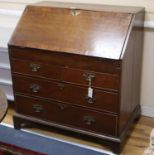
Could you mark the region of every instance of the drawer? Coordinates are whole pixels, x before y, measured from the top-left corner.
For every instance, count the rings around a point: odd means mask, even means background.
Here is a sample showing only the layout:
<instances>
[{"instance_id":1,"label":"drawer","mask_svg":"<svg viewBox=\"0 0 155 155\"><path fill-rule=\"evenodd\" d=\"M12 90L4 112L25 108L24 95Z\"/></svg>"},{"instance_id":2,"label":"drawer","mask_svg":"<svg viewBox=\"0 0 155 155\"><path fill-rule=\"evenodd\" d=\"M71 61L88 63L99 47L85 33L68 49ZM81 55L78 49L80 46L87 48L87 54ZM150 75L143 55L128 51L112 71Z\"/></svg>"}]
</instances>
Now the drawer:
<instances>
[{"instance_id":1,"label":"drawer","mask_svg":"<svg viewBox=\"0 0 155 155\"><path fill-rule=\"evenodd\" d=\"M45 63L57 64L58 65L66 67L66 66L70 68L74 68L86 70L90 70L98 72L108 73L115 74L120 74L120 71L121 61L119 60L106 59L98 57L92 57L83 55L66 53L60 52L49 51L36 49L27 48L23 48L11 46L9 46L9 54L11 59L29 60L34 61Z\"/></svg>"},{"instance_id":2,"label":"drawer","mask_svg":"<svg viewBox=\"0 0 155 155\"><path fill-rule=\"evenodd\" d=\"M60 80L61 74L61 67L57 66L59 65L50 64L52 65L48 64L44 63L44 64L38 62L30 61L25 61L16 59L12 59L11 62L11 66L13 74L14 73L18 73L31 76L42 77L47 78Z\"/></svg>"},{"instance_id":3,"label":"drawer","mask_svg":"<svg viewBox=\"0 0 155 155\"><path fill-rule=\"evenodd\" d=\"M111 115L100 112L96 112L82 108L76 107L70 105L64 104L57 102L49 102L42 100L41 100L34 98L24 97L20 96L16 96L16 104L17 112L28 116L32 116L43 120L52 122L67 126L73 127L77 129L82 129L93 132L110 135L116 135L117 118L115 115Z\"/></svg>"},{"instance_id":4,"label":"drawer","mask_svg":"<svg viewBox=\"0 0 155 155\"><path fill-rule=\"evenodd\" d=\"M87 80L90 78L91 78L92 86L97 88L111 90L119 90L119 76L114 74L108 74L93 72L88 71L84 70L74 69L66 67L62 67L57 65L51 64L43 64L39 62L27 61L20 60L16 59L12 59L11 62L12 69L13 73L15 73L32 76L51 79L58 80L79 85L83 85L88 86L89 81Z\"/></svg>"},{"instance_id":5,"label":"drawer","mask_svg":"<svg viewBox=\"0 0 155 155\"><path fill-rule=\"evenodd\" d=\"M41 80L14 75L13 78L14 84L14 88L15 92L33 96L42 97L56 100L73 104L90 108L94 108L100 110L112 112L117 113L118 111L118 94L113 92L110 92L102 91L98 89L94 89L93 97L92 98L88 98L88 90L87 88L74 85L70 84L66 84L57 82Z\"/></svg>"}]
</instances>

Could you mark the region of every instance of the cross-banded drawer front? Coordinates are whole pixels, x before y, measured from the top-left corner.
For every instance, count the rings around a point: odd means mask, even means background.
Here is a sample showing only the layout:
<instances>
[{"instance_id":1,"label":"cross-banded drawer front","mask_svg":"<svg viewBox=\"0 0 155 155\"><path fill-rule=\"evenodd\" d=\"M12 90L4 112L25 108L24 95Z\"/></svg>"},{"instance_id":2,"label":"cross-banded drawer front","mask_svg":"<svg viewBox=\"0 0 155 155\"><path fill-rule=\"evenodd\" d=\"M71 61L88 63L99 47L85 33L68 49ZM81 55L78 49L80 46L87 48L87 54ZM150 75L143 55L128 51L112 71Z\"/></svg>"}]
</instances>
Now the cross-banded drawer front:
<instances>
[{"instance_id":1,"label":"cross-banded drawer front","mask_svg":"<svg viewBox=\"0 0 155 155\"><path fill-rule=\"evenodd\" d=\"M61 93L61 87L57 84L59 83L53 82L49 82L44 80L40 80L32 78L25 77L19 76L13 76L14 88L15 92L17 93L21 93L27 95L42 97L47 98L60 99Z\"/></svg>"},{"instance_id":2,"label":"cross-banded drawer front","mask_svg":"<svg viewBox=\"0 0 155 155\"><path fill-rule=\"evenodd\" d=\"M44 120L56 123L63 125L74 127L81 129L86 129L84 130L92 131L104 134L112 135L116 135L116 126L117 118L115 115L111 115L99 112L95 112L90 110L85 109L57 102L49 102L41 100L39 100L35 98L16 96L17 110L17 112L22 114L39 118L43 120Z\"/></svg>"},{"instance_id":3,"label":"cross-banded drawer front","mask_svg":"<svg viewBox=\"0 0 155 155\"><path fill-rule=\"evenodd\" d=\"M42 80L40 80L32 78L28 78L20 76L14 75L13 78L14 84L14 88L15 92L20 93L27 95L39 97L43 97L45 98L52 99L80 106L84 106L90 108L94 108L100 110L112 112L117 113L118 111L117 107L118 105L118 95L117 93L102 91L98 89L94 89L91 99L88 95L88 88L86 87L74 86L76 85L62 83Z\"/></svg>"},{"instance_id":4,"label":"cross-banded drawer front","mask_svg":"<svg viewBox=\"0 0 155 155\"><path fill-rule=\"evenodd\" d=\"M84 70L89 70L104 73L116 74L120 74L120 66L121 62L119 61L114 61L109 59L105 59L93 57L83 56L85 55L71 54L67 54L62 52L46 51L47 50L43 51L38 49L24 48L14 47L10 47L9 53L11 58L14 59L33 61L37 62L41 62L44 64L51 64L49 63L56 64L62 66L67 66L71 68L81 69Z\"/></svg>"},{"instance_id":5,"label":"cross-banded drawer front","mask_svg":"<svg viewBox=\"0 0 155 155\"><path fill-rule=\"evenodd\" d=\"M12 59L11 62L12 67L12 71L15 73L36 77L51 79L62 81L73 84L80 85L88 86L89 84L89 80L91 80L91 84L93 88L94 87L107 90L119 90L119 76L116 74L110 74L87 71L88 70L82 70L59 66L60 65L50 64L44 64L39 62L27 61L20 60L16 59Z\"/></svg>"}]
</instances>

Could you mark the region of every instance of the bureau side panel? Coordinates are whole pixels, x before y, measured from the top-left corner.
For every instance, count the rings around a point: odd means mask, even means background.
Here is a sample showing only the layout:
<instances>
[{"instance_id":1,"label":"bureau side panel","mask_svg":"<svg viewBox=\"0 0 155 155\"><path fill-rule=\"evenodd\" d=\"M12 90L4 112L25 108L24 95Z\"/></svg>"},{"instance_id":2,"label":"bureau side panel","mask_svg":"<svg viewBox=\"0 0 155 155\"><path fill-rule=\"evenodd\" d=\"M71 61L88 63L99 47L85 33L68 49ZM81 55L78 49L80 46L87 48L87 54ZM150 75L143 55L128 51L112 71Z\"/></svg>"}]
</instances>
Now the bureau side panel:
<instances>
[{"instance_id":1,"label":"bureau side panel","mask_svg":"<svg viewBox=\"0 0 155 155\"><path fill-rule=\"evenodd\" d=\"M122 62L121 71L122 69L121 78L121 87L120 104L121 102L120 109L119 128L119 135L129 127L131 123L130 122L135 115L136 111L136 110L139 106L140 102L140 91L141 71L141 61L142 57L143 39L143 26L144 16L144 12L141 12L134 16L133 17L133 21L132 19L131 26L132 26L131 31L126 48L126 49L122 56Z\"/></svg>"}]
</instances>

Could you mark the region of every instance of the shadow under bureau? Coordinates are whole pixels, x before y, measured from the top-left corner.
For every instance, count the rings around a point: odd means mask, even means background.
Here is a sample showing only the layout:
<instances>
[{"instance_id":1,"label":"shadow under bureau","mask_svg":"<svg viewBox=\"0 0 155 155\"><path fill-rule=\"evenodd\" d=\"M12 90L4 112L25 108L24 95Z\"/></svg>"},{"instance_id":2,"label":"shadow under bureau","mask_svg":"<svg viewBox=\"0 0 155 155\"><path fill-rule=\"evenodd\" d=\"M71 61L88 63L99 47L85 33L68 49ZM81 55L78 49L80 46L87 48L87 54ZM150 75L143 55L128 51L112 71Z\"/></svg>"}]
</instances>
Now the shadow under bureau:
<instances>
[{"instance_id":1,"label":"shadow under bureau","mask_svg":"<svg viewBox=\"0 0 155 155\"><path fill-rule=\"evenodd\" d=\"M141 60L142 52L143 31L144 9L136 7L125 7L97 5L92 5L69 3L43 2L27 6L15 30L9 43L9 53L11 65L14 92L16 108L16 112L14 115L14 127L19 130L24 123L30 122L43 124L93 137L102 140L110 145L115 153L120 153L128 130L131 126L133 122L140 114L140 100L139 102L140 90Z\"/></svg>"}]
</instances>

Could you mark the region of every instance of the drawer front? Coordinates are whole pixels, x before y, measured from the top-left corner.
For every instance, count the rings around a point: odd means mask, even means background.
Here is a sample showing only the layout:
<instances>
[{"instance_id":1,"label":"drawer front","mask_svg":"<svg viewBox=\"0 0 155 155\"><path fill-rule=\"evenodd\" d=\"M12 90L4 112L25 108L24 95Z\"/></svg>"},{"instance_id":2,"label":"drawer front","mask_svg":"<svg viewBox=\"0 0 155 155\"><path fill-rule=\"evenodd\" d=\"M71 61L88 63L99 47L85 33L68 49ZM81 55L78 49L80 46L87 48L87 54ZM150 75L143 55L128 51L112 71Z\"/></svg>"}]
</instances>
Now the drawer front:
<instances>
[{"instance_id":1,"label":"drawer front","mask_svg":"<svg viewBox=\"0 0 155 155\"><path fill-rule=\"evenodd\" d=\"M42 97L52 99L78 105L87 107L91 108L95 108L99 110L107 111L117 113L118 109L118 94L116 93L112 93L104 91L98 90L99 89L94 89L93 97L92 98L88 98L88 89L84 87L75 86L75 85L61 83L55 82L50 82L42 80L32 79L34 78L28 78L19 76L15 75L17 76L13 76L14 86L14 88L15 92L33 96Z\"/></svg>"},{"instance_id":2,"label":"drawer front","mask_svg":"<svg viewBox=\"0 0 155 155\"><path fill-rule=\"evenodd\" d=\"M54 79L60 80L61 74L61 67L60 67L57 65L44 64L37 62L30 61L26 61L15 59L13 59L12 58L11 63L12 72L26 75L34 76L38 77L42 77Z\"/></svg>"},{"instance_id":3,"label":"drawer front","mask_svg":"<svg viewBox=\"0 0 155 155\"><path fill-rule=\"evenodd\" d=\"M17 47L9 46L9 54L11 59L15 59L36 61L44 63L49 63L56 64L61 66L80 69L96 71L97 72L109 73L114 74L120 74L120 69L121 61L117 60L104 59L99 57L91 57L82 55L72 54L60 52L49 51L27 48L21 48Z\"/></svg>"},{"instance_id":4,"label":"drawer front","mask_svg":"<svg viewBox=\"0 0 155 155\"><path fill-rule=\"evenodd\" d=\"M57 99L60 99L61 95L61 90L57 82L51 82L43 81L35 79L24 77L18 76L18 77L13 75L13 83L15 94L16 92L28 95L36 96L41 97Z\"/></svg>"},{"instance_id":5,"label":"drawer front","mask_svg":"<svg viewBox=\"0 0 155 155\"><path fill-rule=\"evenodd\" d=\"M65 104L64 104L57 102L48 102L43 100L39 100L34 98L30 98L26 97L16 96L17 112L26 115L35 117L44 120L60 124L86 130L95 132L103 134L114 135L116 135L116 129L117 117L115 116L89 110L82 108L72 106Z\"/></svg>"},{"instance_id":6,"label":"drawer front","mask_svg":"<svg viewBox=\"0 0 155 155\"><path fill-rule=\"evenodd\" d=\"M94 72L92 72L84 70L75 69L67 68L60 66L52 64L43 64L39 62L25 61L16 59L12 59L11 61L12 71L15 73L32 76L58 80L79 85L83 85L88 86L89 81L88 81L91 77L91 83L92 87L109 90L119 90L119 76L114 74L106 74Z\"/></svg>"}]
</instances>

